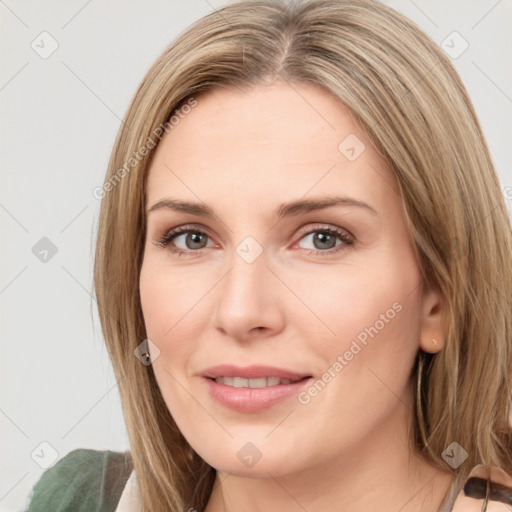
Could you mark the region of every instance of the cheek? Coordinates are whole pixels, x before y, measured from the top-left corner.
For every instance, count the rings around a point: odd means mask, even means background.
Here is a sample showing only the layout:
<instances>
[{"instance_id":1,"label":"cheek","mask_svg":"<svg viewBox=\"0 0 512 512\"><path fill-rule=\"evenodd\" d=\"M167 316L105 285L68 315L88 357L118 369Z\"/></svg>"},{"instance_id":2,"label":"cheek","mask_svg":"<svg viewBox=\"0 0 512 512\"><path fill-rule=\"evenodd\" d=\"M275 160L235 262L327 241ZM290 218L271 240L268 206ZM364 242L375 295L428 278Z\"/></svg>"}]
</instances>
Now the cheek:
<instances>
[{"instance_id":1,"label":"cheek","mask_svg":"<svg viewBox=\"0 0 512 512\"><path fill-rule=\"evenodd\" d=\"M176 420L182 421L184 417L193 420L195 413L194 407L190 407L190 396L187 391L187 369L190 358L196 348L193 344L198 337L195 332L199 327L197 322L190 322L190 318L194 315L193 305L198 302L198 291L194 292L194 287L178 277L176 270L170 271L157 265L151 265L148 260L142 267L139 281L140 297L147 337L158 346L160 353L152 364L156 380L168 409Z\"/></svg>"},{"instance_id":2,"label":"cheek","mask_svg":"<svg viewBox=\"0 0 512 512\"><path fill-rule=\"evenodd\" d=\"M183 386L188 387L187 380L189 378L191 357L197 349L197 342L200 338L199 332L203 327L198 320L199 312L202 306L200 299L202 291L191 285L190 281L177 277L177 270L149 266L141 268L140 285L140 297L147 337L157 346L160 351L159 355L152 364L156 380L169 410L174 414L181 410L181 404L188 402Z\"/></svg>"},{"instance_id":3,"label":"cheek","mask_svg":"<svg viewBox=\"0 0 512 512\"><path fill-rule=\"evenodd\" d=\"M296 416L301 413L330 439L333 449L339 449L363 439L398 413L406 413L410 398L410 375L417 349L418 317L416 297L405 292L402 296L397 288L381 281L379 287L366 288L365 292L348 302L346 308L342 308L337 317L331 315L333 327L337 334L328 344L326 339L314 349L314 360L323 361L323 367L318 368L318 378L299 398L302 407Z\"/></svg>"},{"instance_id":4,"label":"cheek","mask_svg":"<svg viewBox=\"0 0 512 512\"><path fill-rule=\"evenodd\" d=\"M413 343L418 330L419 320L418 278L414 272L404 276L404 270L387 265L384 269L375 264L371 269L351 268L338 273L328 272L324 276L320 274L295 282L289 279L297 295L304 300L312 314L308 313L301 304L297 304L294 322L316 326L314 331L310 326L309 333L317 332L325 340L320 346L327 348L331 347L336 350L348 350L354 339L362 347L374 346L374 350L396 352L397 347L403 347L404 343ZM308 331L302 331L307 336Z\"/></svg>"},{"instance_id":5,"label":"cheek","mask_svg":"<svg viewBox=\"0 0 512 512\"><path fill-rule=\"evenodd\" d=\"M317 284L309 287L312 292L309 298L326 328L320 343L309 346L323 365L315 369L325 383L326 399L336 400L336 396L351 403L358 408L357 400L363 398L372 400L386 394L391 398L402 394L408 382L419 344L421 300L419 284L420 278L414 266L407 267L394 262L381 260L365 270L354 269L329 283L325 282L324 294L320 294L322 287Z\"/></svg>"},{"instance_id":6,"label":"cheek","mask_svg":"<svg viewBox=\"0 0 512 512\"><path fill-rule=\"evenodd\" d=\"M197 319L197 313L201 307L200 300L205 291L198 287L193 279L185 279L180 269L170 269L158 264L149 261L142 266L139 283L141 305L143 313L147 336L157 344L161 344L160 350L168 350L173 340L193 338L192 333L198 326L197 321L191 322L191 318ZM184 344L177 344L177 349Z\"/></svg>"}]
</instances>

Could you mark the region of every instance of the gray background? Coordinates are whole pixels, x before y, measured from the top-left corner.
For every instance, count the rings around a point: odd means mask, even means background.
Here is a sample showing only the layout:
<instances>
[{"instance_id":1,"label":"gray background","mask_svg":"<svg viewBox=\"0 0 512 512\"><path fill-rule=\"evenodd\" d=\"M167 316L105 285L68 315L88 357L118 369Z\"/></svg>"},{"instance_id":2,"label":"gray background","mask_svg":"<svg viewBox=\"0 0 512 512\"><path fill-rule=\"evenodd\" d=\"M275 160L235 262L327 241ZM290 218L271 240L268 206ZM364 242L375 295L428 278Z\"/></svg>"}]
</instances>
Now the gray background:
<instances>
[{"instance_id":1,"label":"gray background","mask_svg":"<svg viewBox=\"0 0 512 512\"><path fill-rule=\"evenodd\" d=\"M172 39L196 20L227 2L207 0L180 1L88 0L49 1L23 0L0 0L1 73L0 78L1 181L0 196L0 222L3 248L0 270L0 291L2 338L0 405L0 512L23 510L30 490L51 460L79 447L99 449L124 450L129 448L116 384L102 339L95 302L91 294L94 245L100 203L91 192L102 183L111 147L128 104L145 72ZM453 1L399 0L385 2L415 20L433 39L449 52L472 98L494 158L508 205L512 211L512 66L512 2L508 0L463 0ZM452 32L456 31L470 46L460 56L464 41ZM52 45L59 44L55 52L47 57Z\"/></svg>"}]
</instances>

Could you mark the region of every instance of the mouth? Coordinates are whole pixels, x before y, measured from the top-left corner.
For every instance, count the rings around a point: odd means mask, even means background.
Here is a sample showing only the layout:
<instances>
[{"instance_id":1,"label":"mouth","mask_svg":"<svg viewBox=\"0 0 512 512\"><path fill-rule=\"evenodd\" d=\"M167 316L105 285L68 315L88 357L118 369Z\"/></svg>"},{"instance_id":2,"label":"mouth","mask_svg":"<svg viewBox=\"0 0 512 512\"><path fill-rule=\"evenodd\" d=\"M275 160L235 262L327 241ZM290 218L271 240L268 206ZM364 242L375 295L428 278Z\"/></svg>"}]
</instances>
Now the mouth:
<instances>
[{"instance_id":1,"label":"mouth","mask_svg":"<svg viewBox=\"0 0 512 512\"><path fill-rule=\"evenodd\" d=\"M264 366L237 367L232 365L223 365L210 368L200 374L206 384L211 398L224 407L241 412L260 412L296 395L313 379L312 375L286 369Z\"/></svg>"},{"instance_id":2,"label":"mouth","mask_svg":"<svg viewBox=\"0 0 512 512\"><path fill-rule=\"evenodd\" d=\"M287 378L271 377L253 378L235 377L221 376L213 379L216 383L237 388L260 388L271 387L281 385L286 385L302 381L303 380L309 378L309 376L293 380Z\"/></svg>"}]
</instances>

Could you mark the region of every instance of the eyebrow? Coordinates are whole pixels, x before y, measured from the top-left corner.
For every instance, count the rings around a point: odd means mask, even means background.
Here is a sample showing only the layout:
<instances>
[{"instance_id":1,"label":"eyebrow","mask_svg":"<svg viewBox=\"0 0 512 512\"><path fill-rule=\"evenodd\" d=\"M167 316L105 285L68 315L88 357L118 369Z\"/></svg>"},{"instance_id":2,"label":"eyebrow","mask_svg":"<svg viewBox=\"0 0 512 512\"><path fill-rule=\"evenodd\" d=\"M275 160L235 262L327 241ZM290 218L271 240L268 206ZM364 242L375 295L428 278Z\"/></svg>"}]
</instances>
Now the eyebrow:
<instances>
[{"instance_id":1,"label":"eyebrow","mask_svg":"<svg viewBox=\"0 0 512 512\"><path fill-rule=\"evenodd\" d=\"M319 210L334 206L359 207L377 216L380 214L370 205L362 201L350 197L334 196L327 196L308 199L301 199L286 203L283 203L278 206L275 213L279 219ZM163 198L157 202L147 210L147 214L160 209L168 209L178 212L185 213L207 218L211 218L215 217L215 212L204 203L191 202L169 198Z\"/></svg>"}]
</instances>

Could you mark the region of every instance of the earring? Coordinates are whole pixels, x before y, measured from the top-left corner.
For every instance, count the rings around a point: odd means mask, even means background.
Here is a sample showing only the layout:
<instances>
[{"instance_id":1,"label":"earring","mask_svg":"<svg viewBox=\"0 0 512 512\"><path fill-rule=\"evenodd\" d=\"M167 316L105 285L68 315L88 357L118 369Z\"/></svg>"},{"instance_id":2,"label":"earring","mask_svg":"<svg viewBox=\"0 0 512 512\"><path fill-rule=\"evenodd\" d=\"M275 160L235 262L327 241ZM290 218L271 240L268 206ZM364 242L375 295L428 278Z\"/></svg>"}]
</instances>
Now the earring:
<instances>
[{"instance_id":1,"label":"earring","mask_svg":"<svg viewBox=\"0 0 512 512\"><path fill-rule=\"evenodd\" d=\"M421 384L424 362L424 355L423 351L420 350L419 358L418 362L417 379L417 384L416 388L418 404L419 407L421 411L422 410L421 405Z\"/></svg>"},{"instance_id":2,"label":"earring","mask_svg":"<svg viewBox=\"0 0 512 512\"><path fill-rule=\"evenodd\" d=\"M431 356L433 354L429 354L420 349L418 356L417 372L416 395L416 412L417 418L419 425L419 431L424 447L429 449L429 443L427 440L427 432L425 427L426 425L423 407L422 398L422 381L425 363L425 359L427 359L427 354ZM433 358L429 358L429 362L431 362ZM427 369L427 373L429 371L430 365Z\"/></svg>"},{"instance_id":3,"label":"earring","mask_svg":"<svg viewBox=\"0 0 512 512\"><path fill-rule=\"evenodd\" d=\"M490 481L491 480L487 480L486 485L486 492L484 502L481 509L481 512L486 512L487 510L488 503L489 499Z\"/></svg>"},{"instance_id":4,"label":"earring","mask_svg":"<svg viewBox=\"0 0 512 512\"><path fill-rule=\"evenodd\" d=\"M417 408L418 421L419 420L421 434L424 445L427 446L427 441L424 429L422 426L424 425L424 419L422 403L421 396L421 385L425 354L420 348L418 363L417 376L416 394Z\"/></svg>"}]
</instances>

